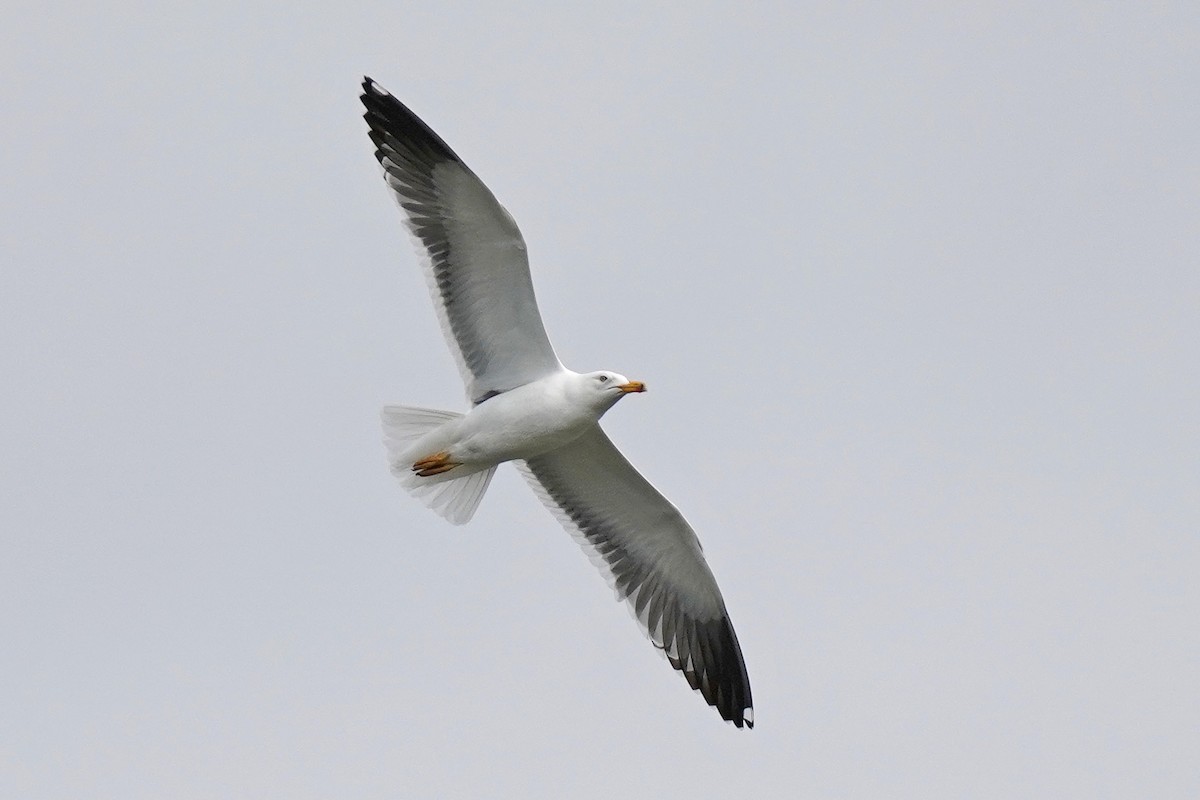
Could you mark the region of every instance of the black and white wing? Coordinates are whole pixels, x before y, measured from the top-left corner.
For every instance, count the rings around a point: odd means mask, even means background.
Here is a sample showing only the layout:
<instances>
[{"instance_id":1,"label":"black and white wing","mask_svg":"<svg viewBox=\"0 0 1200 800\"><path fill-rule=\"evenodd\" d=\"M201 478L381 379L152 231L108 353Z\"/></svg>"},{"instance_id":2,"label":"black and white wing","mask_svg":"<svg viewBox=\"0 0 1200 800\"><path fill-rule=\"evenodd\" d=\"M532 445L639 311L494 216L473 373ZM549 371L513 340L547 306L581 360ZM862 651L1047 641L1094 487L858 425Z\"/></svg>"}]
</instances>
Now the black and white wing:
<instances>
[{"instance_id":1,"label":"black and white wing","mask_svg":"<svg viewBox=\"0 0 1200 800\"><path fill-rule=\"evenodd\" d=\"M477 403L497 393L528 383L562 368L547 337L535 299L524 240L515 222L484 184L424 122L370 78L364 78L362 100L376 156L405 215L407 225L423 249L425 266L439 319L464 378L470 400Z\"/></svg>"},{"instance_id":2,"label":"black and white wing","mask_svg":"<svg viewBox=\"0 0 1200 800\"><path fill-rule=\"evenodd\" d=\"M633 468L597 425L573 443L519 465L537 494L581 544L621 598L627 601L645 632L689 682L722 717L738 726L753 727L751 690L740 647L715 580L706 563L697 536L676 508Z\"/></svg>"}]
</instances>

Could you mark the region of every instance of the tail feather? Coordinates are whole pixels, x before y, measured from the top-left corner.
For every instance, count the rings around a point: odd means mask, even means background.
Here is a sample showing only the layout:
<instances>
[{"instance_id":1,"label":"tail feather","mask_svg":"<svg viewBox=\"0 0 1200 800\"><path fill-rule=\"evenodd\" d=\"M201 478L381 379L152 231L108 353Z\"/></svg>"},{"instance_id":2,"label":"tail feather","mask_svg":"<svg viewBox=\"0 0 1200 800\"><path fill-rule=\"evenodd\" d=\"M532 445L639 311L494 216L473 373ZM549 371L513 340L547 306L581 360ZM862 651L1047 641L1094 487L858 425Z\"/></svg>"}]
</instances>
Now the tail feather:
<instances>
[{"instance_id":1,"label":"tail feather","mask_svg":"<svg viewBox=\"0 0 1200 800\"><path fill-rule=\"evenodd\" d=\"M412 461L420 455L417 446L425 436L430 436L430 449L437 449L432 442L438 438L434 433L444 425L463 417L459 413L423 408L400 406L388 406L383 408L381 415L391 470L404 488L441 516L456 525L465 524L473 516L489 485L496 467L470 468L462 465L447 472L428 477L417 476L411 469Z\"/></svg>"},{"instance_id":2,"label":"tail feather","mask_svg":"<svg viewBox=\"0 0 1200 800\"><path fill-rule=\"evenodd\" d=\"M452 523L458 525L464 524L471 519L479 505L493 477L496 467L492 467L450 480L411 488L410 492L419 497L426 505Z\"/></svg>"},{"instance_id":3,"label":"tail feather","mask_svg":"<svg viewBox=\"0 0 1200 800\"><path fill-rule=\"evenodd\" d=\"M385 406L381 412L385 441L391 450L393 445L408 445L447 422L463 417L460 413L418 407L396 406Z\"/></svg>"}]
</instances>

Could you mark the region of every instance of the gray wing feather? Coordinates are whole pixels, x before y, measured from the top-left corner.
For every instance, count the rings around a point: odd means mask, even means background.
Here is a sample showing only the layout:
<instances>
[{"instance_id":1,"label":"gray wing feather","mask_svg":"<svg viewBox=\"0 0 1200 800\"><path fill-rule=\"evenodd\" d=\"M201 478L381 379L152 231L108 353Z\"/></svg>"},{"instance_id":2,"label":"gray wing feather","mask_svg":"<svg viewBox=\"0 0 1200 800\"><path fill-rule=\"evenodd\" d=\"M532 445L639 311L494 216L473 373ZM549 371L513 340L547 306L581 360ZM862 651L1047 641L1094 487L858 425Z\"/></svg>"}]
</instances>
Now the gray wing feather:
<instances>
[{"instance_id":1,"label":"gray wing feather","mask_svg":"<svg viewBox=\"0 0 1200 800\"><path fill-rule=\"evenodd\" d=\"M362 102L378 162L405 215L407 225L423 249L423 260L438 316L467 386L469 400L476 402L562 369L542 324L532 285L525 243L514 220L479 179L430 128L399 101L368 78L363 83Z\"/></svg>"},{"instance_id":2,"label":"gray wing feather","mask_svg":"<svg viewBox=\"0 0 1200 800\"><path fill-rule=\"evenodd\" d=\"M518 465L536 493L597 564L621 600L625 600L654 645L664 650L670 663L726 719L738 726L753 726L751 690L741 650L715 580L706 563L697 536L675 507L633 468L597 425L571 444Z\"/></svg>"}]
</instances>

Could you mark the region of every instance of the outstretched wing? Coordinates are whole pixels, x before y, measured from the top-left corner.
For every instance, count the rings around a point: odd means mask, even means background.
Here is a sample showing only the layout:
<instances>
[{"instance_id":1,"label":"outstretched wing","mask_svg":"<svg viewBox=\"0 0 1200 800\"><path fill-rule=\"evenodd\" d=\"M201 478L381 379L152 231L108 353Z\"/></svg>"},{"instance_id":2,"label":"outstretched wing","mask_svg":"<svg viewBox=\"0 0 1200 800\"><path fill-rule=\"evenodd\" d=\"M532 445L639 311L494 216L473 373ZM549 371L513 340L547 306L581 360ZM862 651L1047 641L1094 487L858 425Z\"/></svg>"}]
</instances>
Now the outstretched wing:
<instances>
[{"instance_id":1,"label":"outstretched wing","mask_svg":"<svg viewBox=\"0 0 1200 800\"><path fill-rule=\"evenodd\" d=\"M753 727L751 691L741 650L717 584L705 561L695 533L674 506L634 469L597 425L571 444L519 465L540 498L578 540L621 598L627 601L640 624L656 646L664 650L670 662L722 717L738 726Z\"/></svg>"},{"instance_id":2,"label":"outstretched wing","mask_svg":"<svg viewBox=\"0 0 1200 800\"><path fill-rule=\"evenodd\" d=\"M426 273L442 327L467 385L468 398L477 403L562 368L547 337L534 296L525 244L516 223L484 184L424 122L370 78L364 78L362 100L376 156L405 215L407 226L423 248Z\"/></svg>"}]
</instances>

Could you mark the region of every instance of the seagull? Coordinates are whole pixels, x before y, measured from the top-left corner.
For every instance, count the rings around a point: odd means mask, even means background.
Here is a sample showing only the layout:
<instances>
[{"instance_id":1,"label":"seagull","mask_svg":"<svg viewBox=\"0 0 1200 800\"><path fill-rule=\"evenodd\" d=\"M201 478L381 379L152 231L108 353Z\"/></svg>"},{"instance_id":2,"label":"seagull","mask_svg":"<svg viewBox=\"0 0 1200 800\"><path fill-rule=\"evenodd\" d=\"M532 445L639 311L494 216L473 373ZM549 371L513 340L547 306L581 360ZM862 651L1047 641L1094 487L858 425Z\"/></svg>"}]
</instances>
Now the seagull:
<instances>
[{"instance_id":1,"label":"seagull","mask_svg":"<svg viewBox=\"0 0 1200 800\"><path fill-rule=\"evenodd\" d=\"M431 128L368 76L360 95L376 157L419 250L441 326L462 374L471 408L464 413L404 406L385 406L381 415L390 468L403 487L452 524L469 522L500 463L512 461L544 504L583 547L656 647L719 714L737 727L753 728L751 689L741 650L720 592L695 533L677 509L628 462L602 430L598 420L623 397L645 391L645 384L608 370L577 374L562 365L548 339L535 298L525 243L515 221L487 187Z\"/></svg>"}]
</instances>

